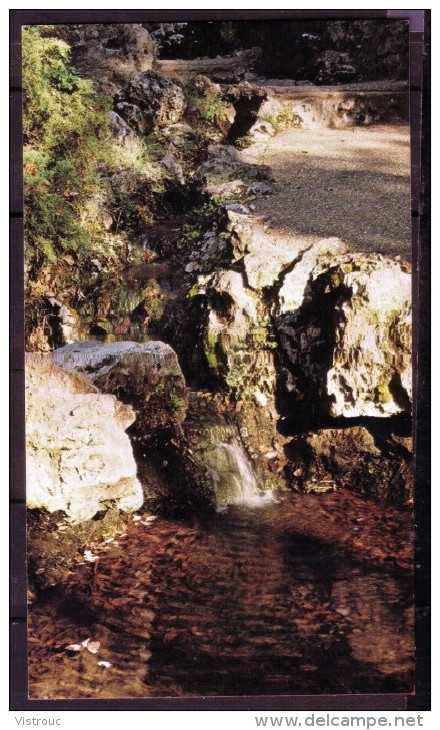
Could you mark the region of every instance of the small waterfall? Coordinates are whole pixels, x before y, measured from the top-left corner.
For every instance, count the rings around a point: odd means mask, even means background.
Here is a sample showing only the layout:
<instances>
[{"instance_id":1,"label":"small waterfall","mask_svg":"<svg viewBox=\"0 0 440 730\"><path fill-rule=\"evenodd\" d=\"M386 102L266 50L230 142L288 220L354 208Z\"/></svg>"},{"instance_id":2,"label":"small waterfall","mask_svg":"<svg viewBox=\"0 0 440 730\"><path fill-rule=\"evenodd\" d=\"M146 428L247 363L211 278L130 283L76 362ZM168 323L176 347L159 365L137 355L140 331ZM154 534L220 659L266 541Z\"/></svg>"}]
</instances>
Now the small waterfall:
<instances>
[{"instance_id":1,"label":"small waterfall","mask_svg":"<svg viewBox=\"0 0 440 730\"><path fill-rule=\"evenodd\" d=\"M221 509L233 504L239 504L251 506L259 506L275 500L271 492L261 492L258 487L257 481L250 462L242 448L237 442L221 442L216 449L218 459L216 469L210 469L215 485L218 508Z\"/></svg>"}]
</instances>

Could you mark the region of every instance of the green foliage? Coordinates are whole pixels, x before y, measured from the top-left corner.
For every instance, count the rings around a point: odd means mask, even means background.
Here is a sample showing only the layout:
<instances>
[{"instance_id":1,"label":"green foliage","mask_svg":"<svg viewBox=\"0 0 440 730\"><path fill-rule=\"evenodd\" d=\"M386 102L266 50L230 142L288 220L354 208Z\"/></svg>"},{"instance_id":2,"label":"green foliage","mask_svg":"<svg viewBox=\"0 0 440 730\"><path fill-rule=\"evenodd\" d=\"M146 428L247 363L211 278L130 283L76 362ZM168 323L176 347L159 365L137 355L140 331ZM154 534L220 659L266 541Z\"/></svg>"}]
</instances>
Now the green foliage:
<instances>
[{"instance_id":1,"label":"green foliage","mask_svg":"<svg viewBox=\"0 0 440 730\"><path fill-rule=\"evenodd\" d=\"M266 121L270 122L276 131L281 131L290 128L300 127L302 121L301 116L286 107L283 107L277 114L271 115L270 114L265 116Z\"/></svg>"},{"instance_id":2,"label":"green foliage","mask_svg":"<svg viewBox=\"0 0 440 730\"><path fill-rule=\"evenodd\" d=\"M193 207L187 218L187 222L183 227L183 238L187 243L192 245L194 241L200 239L205 231L209 229L216 217L223 211L224 199L218 196L213 196L199 205Z\"/></svg>"},{"instance_id":3,"label":"green foliage","mask_svg":"<svg viewBox=\"0 0 440 730\"><path fill-rule=\"evenodd\" d=\"M197 112L201 120L209 123L226 122L228 119L230 105L221 98L221 96L207 97L188 95L187 94L186 101L189 108Z\"/></svg>"},{"instance_id":4,"label":"green foliage","mask_svg":"<svg viewBox=\"0 0 440 730\"><path fill-rule=\"evenodd\" d=\"M23 106L25 233L28 269L34 275L44 265L55 261L62 251L80 252L92 243L90 233L82 219L86 203L100 189L102 182L98 166L105 162L107 144L109 137L108 114L110 104L108 100L96 94L92 83L79 77L70 65L70 51L68 45L58 39L45 35L47 28L27 27L23 29Z\"/></svg>"},{"instance_id":5,"label":"green foliage","mask_svg":"<svg viewBox=\"0 0 440 730\"><path fill-rule=\"evenodd\" d=\"M182 409L185 404L185 400L176 393L174 389L172 389L169 395L170 400L172 407L175 411L178 411Z\"/></svg>"},{"instance_id":6,"label":"green foliage","mask_svg":"<svg viewBox=\"0 0 440 730\"><path fill-rule=\"evenodd\" d=\"M392 395L390 391L388 386L383 384L384 385L378 385L375 390L375 399L380 403L384 404L393 401Z\"/></svg>"},{"instance_id":7,"label":"green foliage","mask_svg":"<svg viewBox=\"0 0 440 730\"><path fill-rule=\"evenodd\" d=\"M229 128L231 123L229 120L231 106L220 97L222 96L206 97L186 94L186 117L193 129L200 145L207 142L217 142L222 139Z\"/></svg>"}]
</instances>

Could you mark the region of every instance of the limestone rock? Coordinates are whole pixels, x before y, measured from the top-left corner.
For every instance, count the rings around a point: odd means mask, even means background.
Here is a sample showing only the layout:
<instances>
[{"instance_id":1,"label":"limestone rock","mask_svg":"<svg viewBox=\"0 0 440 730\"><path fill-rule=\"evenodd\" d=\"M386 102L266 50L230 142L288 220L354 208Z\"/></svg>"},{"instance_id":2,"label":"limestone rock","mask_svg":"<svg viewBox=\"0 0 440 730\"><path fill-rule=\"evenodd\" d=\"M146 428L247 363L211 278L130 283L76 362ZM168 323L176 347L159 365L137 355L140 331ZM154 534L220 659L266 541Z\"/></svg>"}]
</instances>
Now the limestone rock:
<instances>
[{"instance_id":1,"label":"limestone rock","mask_svg":"<svg viewBox=\"0 0 440 730\"><path fill-rule=\"evenodd\" d=\"M102 343L97 341L80 341L54 351L51 355L52 361L70 370L81 370L88 373L95 384L104 392L114 394L123 402L132 405L136 414L136 422L133 428L137 437L145 443L152 444L166 433L170 435L178 431L181 423L185 417L187 399L185 381L176 354L172 348L163 342L152 341L143 343L125 342Z\"/></svg>"},{"instance_id":2,"label":"limestone rock","mask_svg":"<svg viewBox=\"0 0 440 730\"><path fill-rule=\"evenodd\" d=\"M319 260L329 262L331 262L334 256L347 253L349 248L344 242L337 238L330 238L326 239L322 239L308 246L299 254L298 259L293 268L288 271L283 277L281 286L278 292L278 312L283 313L289 311L293 311L300 307L304 299L311 271L315 268Z\"/></svg>"},{"instance_id":3,"label":"limestone rock","mask_svg":"<svg viewBox=\"0 0 440 730\"><path fill-rule=\"evenodd\" d=\"M319 261L325 258L330 262L333 256L347 252L347 245L337 238L322 239L312 244L305 239L282 233L276 235L268 232L262 222L251 215L233 210L228 210L226 214L227 219L225 228L229 238L232 250L232 260L238 260L242 258L248 286L255 291L260 291L265 288L277 286L277 308L279 312L291 311L299 307L303 300L310 273Z\"/></svg>"},{"instance_id":4,"label":"limestone rock","mask_svg":"<svg viewBox=\"0 0 440 730\"><path fill-rule=\"evenodd\" d=\"M206 98L214 98L220 96L221 92L221 88L219 84L214 83L206 76L202 74L198 74L189 81L186 87L189 94Z\"/></svg>"},{"instance_id":5,"label":"limestone rock","mask_svg":"<svg viewBox=\"0 0 440 730\"><path fill-rule=\"evenodd\" d=\"M249 163L240 151L229 145L209 145L208 150L208 160L199 168L198 177L203 192L225 198L234 196L239 191L243 192L246 187L256 181L266 181L272 179L271 171L267 166Z\"/></svg>"},{"instance_id":6,"label":"limestone rock","mask_svg":"<svg viewBox=\"0 0 440 730\"><path fill-rule=\"evenodd\" d=\"M146 134L179 122L182 116L185 106L185 98L181 86L166 79L152 71L147 71L132 79L129 84L116 94L115 99L117 113L134 129L141 134Z\"/></svg>"},{"instance_id":7,"label":"limestone rock","mask_svg":"<svg viewBox=\"0 0 440 730\"><path fill-rule=\"evenodd\" d=\"M267 120L262 119L258 119L252 126L247 133L247 137L253 142L263 141L275 134L275 130L272 124Z\"/></svg>"},{"instance_id":8,"label":"limestone rock","mask_svg":"<svg viewBox=\"0 0 440 730\"><path fill-rule=\"evenodd\" d=\"M92 79L100 90L109 94L113 93L135 75L151 69L154 65L156 53L156 45L150 33L139 24L90 24L84 23L55 26L55 32L71 45L74 65L82 75Z\"/></svg>"},{"instance_id":9,"label":"limestone rock","mask_svg":"<svg viewBox=\"0 0 440 730\"><path fill-rule=\"evenodd\" d=\"M287 387L305 412L312 406L333 417L384 417L411 411L411 276L408 265L378 255L351 254L337 257L330 266L328 260L317 264L313 270L307 285L307 294L301 307L293 313L279 316L278 329L287 360L289 375Z\"/></svg>"},{"instance_id":10,"label":"limestone rock","mask_svg":"<svg viewBox=\"0 0 440 730\"><path fill-rule=\"evenodd\" d=\"M378 498L382 500L400 503L405 502L412 497L413 483L411 468L411 452L410 439L405 439L407 448L403 449L399 446L399 438L390 434L386 440L379 434L372 433L365 428L356 426L336 429L321 429L295 438L287 447L290 463L287 469L288 481L291 487L299 491L319 493L342 487L346 488L361 496ZM376 445L386 441L386 448L383 450Z\"/></svg>"},{"instance_id":11,"label":"limestone rock","mask_svg":"<svg viewBox=\"0 0 440 730\"><path fill-rule=\"evenodd\" d=\"M166 155L160 160L160 164L164 166L172 177L181 185L185 185L185 179L182 166L177 161L173 155Z\"/></svg>"},{"instance_id":12,"label":"limestone rock","mask_svg":"<svg viewBox=\"0 0 440 730\"><path fill-rule=\"evenodd\" d=\"M110 126L114 135L119 142L123 142L132 134L132 130L122 117L114 111L111 111L109 116Z\"/></svg>"},{"instance_id":13,"label":"limestone rock","mask_svg":"<svg viewBox=\"0 0 440 730\"><path fill-rule=\"evenodd\" d=\"M100 393L85 376L68 372L44 359L29 357L26 369L26 414L27 502L29 508L43 508L51 512L62 510L75 522L85 521L112 502L125 512L139 509L143 501L142 487L136 477L136 467L130 442L125 430L133 423L135 416L131 407L118 402L114 396Z\"/></svg>"},{"instance_id":14,"label":"limestone rock","mask_svg":"<svg viewBox=\"0 0 440 730\"><path fill-rule=\"evenodd\" d=\"M206 316L202 326L203 350L206 363L212 376L218 379L239 404L240 438L250 456L262 484L269 486L276 481L276 475L267 470L267 461L264 455L278 450L281 439L276 429L277 417L275 404L276 374L274 352L276 345L273 339L270 319L258 294L245 285L245 278L242 272L231 270L219 270L210 277L199 277L199 296L206 298ZM272 462L271 468L277 466Z\"/></svg>"},{"instance_id":15,"label":"limestone rock","mask_svg":"<svg viewBox=\"0 0 440 730\"><path fill-rule=\"evenodd\" d=\"M47 297L47 302L52 308L52 314L51 321L53 333L53 341L64 344L68 344L77 339L79 331L79 325L78 318L75 312L63 303L53 297Z\"/></svg>"}]
</instances>

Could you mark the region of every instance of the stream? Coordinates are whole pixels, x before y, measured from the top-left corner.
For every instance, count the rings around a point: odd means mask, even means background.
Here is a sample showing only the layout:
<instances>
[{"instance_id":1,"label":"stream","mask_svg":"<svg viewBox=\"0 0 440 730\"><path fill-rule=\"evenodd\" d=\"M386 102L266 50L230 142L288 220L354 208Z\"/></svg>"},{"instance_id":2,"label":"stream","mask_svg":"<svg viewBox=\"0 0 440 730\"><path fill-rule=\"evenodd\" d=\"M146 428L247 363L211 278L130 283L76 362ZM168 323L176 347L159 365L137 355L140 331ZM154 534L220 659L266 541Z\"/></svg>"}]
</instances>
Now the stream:
<instances>
[{"instance_id":1,"label":"stream","mask_svg":"<svg viewBox=\"0 0 440 730\"><path fill-rule=\"evenodd\" d=\"M234 505L203 518L181 521L143 516L130 522L125 534L109 545L93 565L78 566L78 576L93 572L92 587L85 601L50 595L30 609L30 696L34 698L116 697L409 692L412 688L413 645L411 513L364 500L342 491L323 495L281 494L273 502L261 500L258 506ZM65 650L67 645L89 639L100 642L98 652Z\"/></svg>"},{"instance_id":2,"label":"stream","mask_svg":"<svg viewBox=\"0 0 440 730\"><path fill-rule=\"evenodd\" d=\"M192 59L198 49L188 35L188 59L172 59L187 30L167 37L161 23L60 29L71 44L80 77L61 60L56 73L43 77L42 115L54 114L50 135L35 116L25 136L28 236L32 239L27 265L28 348L38 356L27 364L28 614L29 698L39 699L412 693L414 685L414 519L411 504L411 285L410 142L405 81L393 81L395 59L388 70L390 84L371 80L356 90L321 84L355 76L355 64L317 57L327 38L300 32L295 73L303 78L261 78L260 48L249 48L230 23L214 46L213 26L199 48L213 51L243 47L232 55ZM114 139L104 130L104 104L84 104L94 86L82 85L82 73L107 97ZM70 144L57 145L58 103L67 107L72 96ZM25 85L25 107L36 103L38 68ZM52 46L32 28L35 59ZM84 191L73 180L89 155ZM343 66L342 74L317 71L318 64ZM311 78L300 58L310 42ZM43 190L35 159L48 171ZM97 115L80 126L81 109ZM96 138L111 150L101 159ZM60 211L58 225L49 221L51 211ZM398 58L403 79L406 51Z\"/></svg>"}]
</instances>

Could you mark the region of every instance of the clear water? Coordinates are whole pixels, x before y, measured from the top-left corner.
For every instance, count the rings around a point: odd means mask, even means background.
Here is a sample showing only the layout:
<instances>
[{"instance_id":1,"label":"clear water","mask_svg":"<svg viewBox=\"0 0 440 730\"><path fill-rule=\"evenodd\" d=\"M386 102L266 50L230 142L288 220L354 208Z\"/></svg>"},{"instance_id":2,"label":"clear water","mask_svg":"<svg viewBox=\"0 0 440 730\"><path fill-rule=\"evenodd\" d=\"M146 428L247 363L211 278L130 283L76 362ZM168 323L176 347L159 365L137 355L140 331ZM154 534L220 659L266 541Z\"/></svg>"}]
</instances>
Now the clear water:
<instances>
[{"instance_id":1,"label":"clear water","mask_svg":"<svg viewBox=\"0 0 440 730\"><path fill-rule=\"evenodd\" d=\"M78 585L83 584L81 601L52 596L30 609L30 692L32 697L122 697L269 694L324 694L408 692L412 690L413 646L411 515L360 500L346 493L325 495L284 495L255 509L245 504L229 506L227 511L188 522L163 519L132 522L125 536L103 553L95 567L85 566L78 569ZM102 642L97 656L84 649L76 655L66 651L65 646L89 638ZM99 666L98 661L110 662L110 667Z\"/></svg>"}]
</instances>

